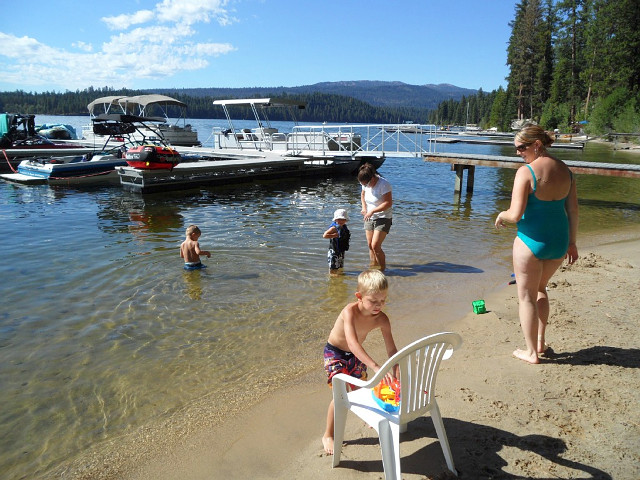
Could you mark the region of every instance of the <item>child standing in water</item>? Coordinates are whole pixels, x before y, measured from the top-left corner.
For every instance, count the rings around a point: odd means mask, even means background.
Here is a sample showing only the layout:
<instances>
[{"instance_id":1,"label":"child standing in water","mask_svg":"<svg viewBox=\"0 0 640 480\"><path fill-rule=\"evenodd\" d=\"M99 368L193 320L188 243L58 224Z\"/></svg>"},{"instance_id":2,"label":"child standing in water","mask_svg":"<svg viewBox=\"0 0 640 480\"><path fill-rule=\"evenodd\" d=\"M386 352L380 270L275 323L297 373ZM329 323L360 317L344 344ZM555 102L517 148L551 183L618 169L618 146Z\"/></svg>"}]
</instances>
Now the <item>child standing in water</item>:
<instances>
[{"instance_id":1,"label":"child standing in water","mask_svg":"<svg viewBox=\"0 0 640 480\"><path fill-rule=\"evenodd\" d=\"M335 275L339 274L344 266L344 254L349 248L350 233L346 224L348 221L348 212L344 209L338 209L334 212L333 221L328 230L324 232L323 237L330 239L330 243L328 253L328 261L330 274Z\"/></svg>"},{"instance_id":2,"label":"child standing in water","mask_svg":"<svg viewBox=\"0 0 640 480\"><path fill-rule=\"evenodd\" d=\"M339 315L329 335L327 343L324 349L324 364L330 386L334 375L344 373L363 380L367 379L367 366L377 373L381 366L373 360L364 349L362 344L370 331L380 328L389 358L398 352L392 335L390 322L388 317L382 310L387 298L388 283L384 274L378 270L367 270L359 275L356 296L356 301L345 306ZM334 403L332 399L328 409L325 432L322 438L324 450L329 454L334 454ZM394 375L389 374L390 378L386 378L389 383Z\"/></svg>"},{"instance_id":3,"label":"child standing in water","mask_svg":"<svg viewBox=\"0 0 640 480\"><path fill-rule=\"evenodd\" d=\"M199 245L198 240L201 235L201 232L198 226L194 225L189 225L185 232L186 236L185 241L181 244L180 251L180 256L185 260L184 269L187 270L192 270L205 268L207 267L200 262L200 255L206 255L209 259L211 255L209 251L201 250Z\"/></svg>"}]
</instances>

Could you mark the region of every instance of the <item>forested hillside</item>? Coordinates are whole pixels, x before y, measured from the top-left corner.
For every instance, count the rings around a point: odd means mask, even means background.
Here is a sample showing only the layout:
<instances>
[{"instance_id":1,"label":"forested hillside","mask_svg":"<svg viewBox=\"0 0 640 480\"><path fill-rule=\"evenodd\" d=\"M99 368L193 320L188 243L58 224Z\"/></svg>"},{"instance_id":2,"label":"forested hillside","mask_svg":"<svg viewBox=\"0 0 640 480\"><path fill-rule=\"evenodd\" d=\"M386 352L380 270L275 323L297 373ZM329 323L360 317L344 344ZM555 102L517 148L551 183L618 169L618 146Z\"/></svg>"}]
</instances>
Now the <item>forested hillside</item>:
<instances>
[{"instance_id":1,"label":"forested hillside","mask_svg":"<svg viewBox=\"0 0 640 480\"><path fill-rule=\"evenodd\" d=\"M200 88L140 90L117 90L109 88L90 88L81 91L60 93L55 92L33 93L20 91L14 92L0 92L0 111L27 113L70 115L84 115L88 113L86 106L96 98L113 95L135 95L145 93L162 93L176 98L188 104L188 117L193 118L223 118L222 108L212 106L213 100L228 98L285 97L292 98L308 104L305 110L300 111L300 121L354 122L382 123L411 121L425 123L429 110L436 107L440 101L447 99L461 99L463 95L477 92L450 85L410 85L399 82L358 81L354 82L328 82L296 87ZM251 113L244 109L237 109L233 112L241 117ZM274 112L273 115L284 115L284 112ZM285 118L272 118L278 121Z\"/></svg>"}]
</instances>

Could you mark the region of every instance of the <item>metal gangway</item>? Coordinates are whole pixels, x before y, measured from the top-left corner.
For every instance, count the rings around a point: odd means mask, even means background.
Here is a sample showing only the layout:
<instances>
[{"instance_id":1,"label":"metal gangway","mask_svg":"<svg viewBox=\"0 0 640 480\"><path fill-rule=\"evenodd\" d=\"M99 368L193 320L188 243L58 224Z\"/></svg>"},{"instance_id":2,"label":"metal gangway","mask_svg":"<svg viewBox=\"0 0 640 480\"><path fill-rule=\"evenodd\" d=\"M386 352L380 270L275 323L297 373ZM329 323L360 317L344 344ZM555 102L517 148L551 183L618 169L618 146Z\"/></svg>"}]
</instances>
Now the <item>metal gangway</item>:
<instances>
[{"instance_id":1,"label":"metal gangway","mask_svg":"<svg viewBox=\"0 0 640 480\"><path fill-rule=\"evenodd\" d=\"M239 131L215 127L212 133L214 148L267 151L279 151L288 152L293 155L301 155L311 153L323 155L342 155L361 156L370 154L397 157L419 157L435 151L437 139L443 137L435 125L413 124L404 124L349 124L294 125L291 132L280 132L276 129L262 126L252 129L243 129Z\"/></svg>"},{"instance_id":2,"label":"metal gangway","mask_svg":"<svg viewBox=\"0 0 640 480\"><path fill-rule=\"evenodd\" d=\"M438 131L436 125L408 124L363 124L359 125L341 125L295 126L290 136L293 150L322 149L326 148L330 151L340 151L367 154L381 154L385 156L408 157L419 157L427 153L435 152L435 147ZM306 139L314 139L313 145L306 143Z\"/></svg>"}]
</instances>

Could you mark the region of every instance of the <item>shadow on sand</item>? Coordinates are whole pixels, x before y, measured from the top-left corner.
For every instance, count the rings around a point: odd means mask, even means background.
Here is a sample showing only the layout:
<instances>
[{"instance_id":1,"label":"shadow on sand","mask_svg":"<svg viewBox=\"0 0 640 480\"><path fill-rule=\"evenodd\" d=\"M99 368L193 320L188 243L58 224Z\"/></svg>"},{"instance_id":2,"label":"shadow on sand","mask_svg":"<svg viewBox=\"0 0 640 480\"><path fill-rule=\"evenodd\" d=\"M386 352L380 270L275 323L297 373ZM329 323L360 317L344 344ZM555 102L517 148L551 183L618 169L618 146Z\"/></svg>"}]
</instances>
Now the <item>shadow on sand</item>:
<instances>
[{"instance_id":1,"label":"shadow on sand","mask_svg":"<svg viewBox=\"0 0 640 480\"><path fill-rule=\"evenodd\" d=\"M526 478L534 480L556 480L564 476L553 475L553 467L549 465L543 469L549 473L538 476L512 474L503 470L508 464L498 453L505 448L516 448L528 453L542 457L559 468L572 469L572 478L579 480L593 479L611 480L611 476L603 471L585 464L566 459L561 456L566 450L566 444L562 440L549 436L532 434L520 436L507 431L484 425L449 418L445 418L444 422L459 478L468 479L497 479L512 480ZM428 479L448 480L455 478L447 469L443 454L435 432L431 418L427 415L410 423L408 431L401 435L401 444L427 437L433 438L434 442L407 456L401 456L401 468L403 473L409 474L424 475ZM377 460L341 460L339 467L364 472L383 472L381 457ZM350 445L365 445L373 447L379 456L378 440L375 436L345 441L345 453Z\"/></svg>"},{"instance_id":2,"label":"shadow on sand","mask_svg":"<svg viewBox=\"0 0 640 480\"><path fill-rule=\"evenodd\" d=\"M467 274L472 273L482 273L484 270L468 265L455 264L447 262L431 262L426 264L404 265L393 265L393 267L386 269L385 274L387 276L392 276L407 277L425 273L451 273L458 274L463 273Z\"/></svg>"},{"instance_id":3,"label":"shadow on sand","mask_svg":"<svg viewBox=\"0 0 640 480\"><path fill-rule=\"evenodd\" d=\"M543 357L551 363L574 365L603 365L616 366L628 368L640 368L640 349L632 348L625 349L625 348L602 346L595 346L572 352L562 352L558 353L552 350Z\"/></svg>"}]
</instances>

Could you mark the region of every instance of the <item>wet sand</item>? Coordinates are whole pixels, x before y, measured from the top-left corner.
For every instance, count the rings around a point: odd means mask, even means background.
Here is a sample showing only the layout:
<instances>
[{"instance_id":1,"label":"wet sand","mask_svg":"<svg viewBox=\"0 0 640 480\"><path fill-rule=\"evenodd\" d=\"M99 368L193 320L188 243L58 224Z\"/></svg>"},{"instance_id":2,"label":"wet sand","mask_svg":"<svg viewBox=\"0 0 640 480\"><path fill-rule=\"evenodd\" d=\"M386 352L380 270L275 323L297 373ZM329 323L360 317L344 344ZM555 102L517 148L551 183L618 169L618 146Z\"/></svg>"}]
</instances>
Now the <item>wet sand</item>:
<instances>
[{"instance_id":1,"label":"wet sand","mask_svg":"<svg viewBox=\"0 0 640 480\"><path fill-rule=\"evenodd\" d=\"M478 479L640 478L640 355L638 321L640 298L640 231L598 239L595 245L580 246L580 259L571 267L562 266L550 283L551 316L546 341L553 348L540 365L529 365L511 356L512 351L525 343L518 323L516 286L507 286L485 298L488 312L479 316L470 312L449 328L463 336L463 346L442 366L438 380L438 399L460 478ZM384 478L376 433L352 415L348 418L341 464L332 470L330 457L323 453L321 440L330 393L325 384L324 372L319 366L282 388L245 399L253 405L244 409L243 399L237 399L232 409L206 421L195 419L188 425L163 425L160 436L153 428L139 434L154 447L143 453L125 444L108 457L89 454L66 471L57 473L55 478L119 478L135 480L182 479L375 479ZM410 423L408 432L400 438L403 479L450 479L431 419L427 416ZM417 326L398 321L397 337L399 348L410 341ZM365 343L375 358L384 358L382 343L374 338ZM429 310L427 294L424 309Z\"/></svg>"}]
</instances>

